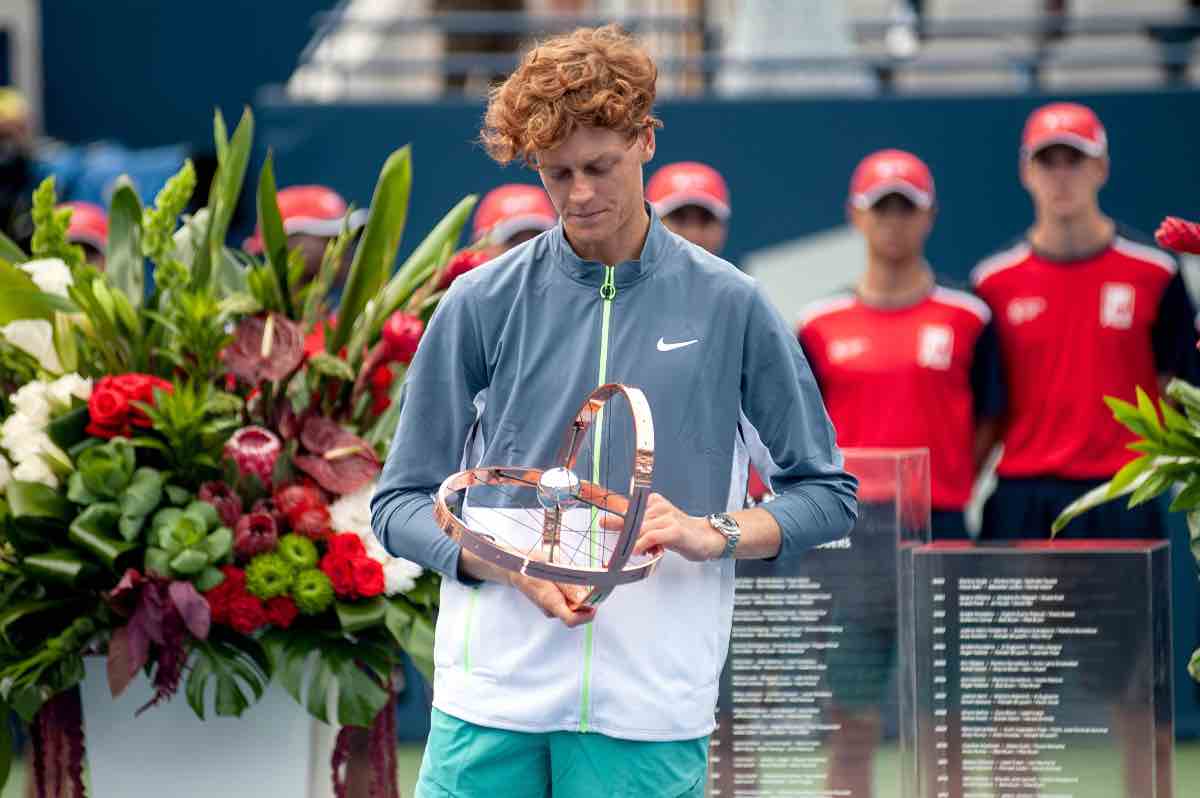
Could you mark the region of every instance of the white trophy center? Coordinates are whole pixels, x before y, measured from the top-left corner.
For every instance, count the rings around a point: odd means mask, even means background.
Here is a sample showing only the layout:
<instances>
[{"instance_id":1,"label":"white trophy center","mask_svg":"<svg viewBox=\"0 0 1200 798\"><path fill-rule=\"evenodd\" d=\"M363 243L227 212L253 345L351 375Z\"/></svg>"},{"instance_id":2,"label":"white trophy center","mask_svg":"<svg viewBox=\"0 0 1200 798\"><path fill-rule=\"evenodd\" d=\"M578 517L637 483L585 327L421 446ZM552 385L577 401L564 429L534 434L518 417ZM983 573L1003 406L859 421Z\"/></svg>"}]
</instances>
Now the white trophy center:
<instances>
[{"instance_id":1,"label":"white trophy center","mask_svg":"<svg viewBox=\"0 0 1200 798\"><path fill-rule=\"evenodd\" d=\"M539 480L537 490L539 503L546 509L565 509L577 504L580 488L580 480L574 472L564 467L557 467L544 471Z\"/></svg>"}]
</instances>

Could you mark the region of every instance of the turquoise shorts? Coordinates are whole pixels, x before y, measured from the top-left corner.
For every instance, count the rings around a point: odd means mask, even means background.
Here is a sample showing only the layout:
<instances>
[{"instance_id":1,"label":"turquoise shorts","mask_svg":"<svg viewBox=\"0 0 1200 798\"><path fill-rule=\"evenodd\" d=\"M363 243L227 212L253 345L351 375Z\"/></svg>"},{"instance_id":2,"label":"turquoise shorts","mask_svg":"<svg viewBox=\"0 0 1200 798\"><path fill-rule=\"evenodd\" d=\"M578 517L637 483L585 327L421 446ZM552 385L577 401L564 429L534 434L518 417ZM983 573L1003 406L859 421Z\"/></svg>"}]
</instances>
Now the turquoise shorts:
<instances>
[{"instance_id":1,"label":"turquoise shorts","mask_svg":"<svg viewBox=\"0 0 1200 798\"><path fill-rule=\"evenodd\" d=\"M620 798L703 798L707 773L708 737L674 742L652 742L621 740L594 733L563 732L529 733L495 729L469 723L433 709L430 732L415 793L416 798Z\"/></svg>"}]
</instances>

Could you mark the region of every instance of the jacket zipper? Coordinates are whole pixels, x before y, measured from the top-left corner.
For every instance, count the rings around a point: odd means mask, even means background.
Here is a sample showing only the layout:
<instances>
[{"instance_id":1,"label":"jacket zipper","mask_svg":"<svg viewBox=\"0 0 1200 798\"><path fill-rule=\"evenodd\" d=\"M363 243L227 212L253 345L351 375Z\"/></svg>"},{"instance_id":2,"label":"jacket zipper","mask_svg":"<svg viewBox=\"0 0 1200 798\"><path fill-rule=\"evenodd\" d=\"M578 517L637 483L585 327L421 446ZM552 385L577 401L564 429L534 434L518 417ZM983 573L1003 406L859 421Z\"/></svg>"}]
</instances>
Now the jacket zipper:
<instances>
[{"instance_id":1,"label":"jacket zipper","mask_svg":"<svg viewBox=\"0 0 1200 798\"><path fill-rule=\"evenodd\" d=\"M598 386L606 384L609 339L613 301L616 295L615 276L615 266L605 266L605 277L600 289L602 312ZM579 731L584 734L589 731L590 715L590 685L593 645L594 621L587 624L585 629L584 652ZM602 407L593 423L594 431L592 483L599 484L601 478L599 457L604 419L604 413ZM594 565L597 559L596 544L596 534L598 530L598 513L593 507L589 529L589 564Z\"/></svg>"}]
</instances>

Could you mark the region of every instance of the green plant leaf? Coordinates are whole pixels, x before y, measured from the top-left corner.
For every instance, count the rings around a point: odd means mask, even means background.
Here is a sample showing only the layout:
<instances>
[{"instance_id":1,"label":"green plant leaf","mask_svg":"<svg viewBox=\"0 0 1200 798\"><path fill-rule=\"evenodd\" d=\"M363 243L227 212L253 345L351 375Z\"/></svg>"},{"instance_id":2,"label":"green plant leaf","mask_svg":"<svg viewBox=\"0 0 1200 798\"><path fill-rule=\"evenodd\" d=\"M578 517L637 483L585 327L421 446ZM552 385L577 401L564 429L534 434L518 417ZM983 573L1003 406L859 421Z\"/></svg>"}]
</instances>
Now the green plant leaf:
<instances>
[{"instance_id":1,"label":"green plant leaf","mask_svg":"<svg viewBox=\"0 0 1200 798\"><path fill-rule=\"evenodd\" d=\"M387 646L362 637L352 641L342 636L292 629L284 632L273 630L264 635L263 643L271 659L274 670L285 689L316 718L326 723L330 722L328 710L332 689L337 688L337 723L344 725L369 726L390 698L384 685L395 662Z\"/></svg>"},{"instance_id":2,"label":"green plant leaf","mask_svg":"<svg viewBox=\"0 0 1200 798\"><path fill-rule=\"evenodd\" d=\"M29 259L29 255L22 250L16 243L5 234L0 231L0 258L15 263L25 262Z\"/></svg>"},{"instance_id":3,"label":"green plant leaf","mask_svg":"<svg viewBox=\"0 0 1200 798\"><path fill-rule=\"evenodd\" d=\"M219 111L214 116L214 137L217 147L218 167L210 189L208 207L210 215L206 239L207 245L198 250L192 268L193 288L207 289L211 281L214 263L218 260L241 192L250 155L254 126L253 113L246 107L231 140L226 141L224 120Z\"/></svg>"},{"instance_id":4,"label":"green plant leaf","mask_svg":"<svg viewBox=\"0 0 1200 798\"><path fill-rule=\"evenodd\" d=\"M327 340L326 351L336 354L349 341L353 328L369 299L375 297L383 287L397 252L405 224L411 188L411 148L407 145L389 156L382 169L372 199L368 219L349 272L339 311L339 323Z\"/></svg>"},{"instance_id":5,"label":"green plant leaf","mask_svg":"<svg viewBox=\"0 0 1200 798\"><path fill-rule=\"evenodd\" d=\"M1164 430L1153 401L1141 386L1136 386L1135 390L1137 398L1138 409L1142 416L1154 429L1157 433L1162 434Z\"/></svg>"},{"instance_id":6,"label":"green plant leaf","mask_svg":"<svg viewBox=\"0 0 1200 798\"><path fill-rule=\"evenodd\" d=\"M86 427L90 420L88 408L86 404L82 404L53 419L47 424L46 431L52 442L64 451L68 451L74 446L87 438Z\"/></svg>"},{"instance_id":7,"label":"green plant leaf","mask_svg":"<svg viewBox=\"0 0 1200 798\"><path fill-rule=\"evenodd\" d=\"M1195 474L1186 482L1184 487L1180 492L1172 501L1168 510L1172 512L1193 510L1200 506L1200 474Z\"/></svg>"},{"instance_id":8,"label":"green plant leaf","mask_svg":"<svg viewBox=\"0 0 1200 798\"><path fill-rule=\"evenodd\" d=\"M61 297L41 291L28 274L7 261L0 259L0 326L16 320L31 319L51 320L55 312L75 313L78 309L72 302Z\"/></svg>"},{"instance_id":9,"label":"green plant leaf","mask_svg":"<svg viewBox=\"0 0 1200 798\"><path fill-rule=\"evenodd\" d=\"M308 362L309 368L313 369L316 373L353 383L355 379L355 375L350 365L344 360L327 352L319 352L311 357Z\"/></svg>"},{"instance_id":10,"label":"green plant leaf","mask_svg":"<svg viewBox=\"0 0 1200 798\"><path fill-rule=\"evenodd\" d=\"M116 503L102 502L88 506L70 525L68 536L71 542L111 570L120 570L121 560L137 547L118 536L118 526L121 519L121 509Z\"/></svg>"},{"instance_id":11,"label":"green plant leaf","mask_svg":"<svg viewBox=\"0 0 1200 798\"><path fill-rule=\"evenodd\" d=\"M194 661L184 689L189 705L200 719L205 719L208 707L207 696L211 684L215 713L219 716L238 717L251 705L260 699L266 690L272 674L271 664L260 644L251 638L230 635L221 637L211 636L208 641L195 641L194 646Z\"/></svg>"},{"instance_id":12,"label":"green plant leaf","mask_svg":"<svg viewBox=\"0 0 1200 798\"><path fill-rule=\"evenodd\" d=\"M288 253L287 238L278 205L276 183L273 171L273 153L269 150L260 174L256 199L259 224L262 237L264 254L274 273L283 302L285 315L289 318L294 318L288 268Z\"/></svg>"},{"instance_id":13,"label":"green plant leaf","mask_svg":"<svg viewBox=\"0 0 1200 798\"><path fill-rule=\"evenodd\" d=\"M353 634L384 623L387 608L387 602L379 597L367 601L347 602L338 601L334 603L341 630Z\"/></svg>"},{"instance_id":14,"label":"green plant leaf","mask_svg":"<svg viewBox=\"0 0 1200 798\"><path fill-rule=\"evenodd\" d=\"M125 295L133 307L140 307L144 297L144 264L141 246L141 224L144 210L137 194L127 176L122 175L119 179L111 201L106 259L106 272L113 285Z\"/></svg>"},{"instance_id":15,"label":"green plant leaf","mask_svg":"<svg viewBox=\"0 0 1200 798\"><path fill-rule=\"evenodd\" d=\"M1178 378L1174 378L1169 382L1165 391L1166 395L1183 406L1188 417L1196 427L1200 429L1200 389Z\"/></svg>"},{"instance_id":16,"label":"green plant leaf","mask_svg":"<svg viewBox=\"0 0 1200 798\"><path fill-rule=\"evenodd\" d=\"M0 791L5 786L9 778L14 757L14 744L10 722L0 723ZM0 715L8 718L12 709L6 704L0 704Z\"/></svg>"},{"instance_id":17,"label":"green plant leaf","mask_svg":"<svg viewBox=\"0 0 1200 798\"><path fill-rule=\"evenodd\" d=\"M1154 472L1147 472L1145 480L1141 481L1131 494L1127 507L1132 508L1156 498L1170 488L1174 481L1169 474Z\"/></svg>"},{"instance_id":18,"label":"green plant leaf","mask_svg":"<svg viewBox=\"0 0 1200 798\"><path fill-rule=\"evenodd\" d=\"M1161 436L1161 431L1157 424L1157 420L1153 424L1148 421L1137 406L1116 398L1105 396L1104 400L1111 410L1115 419L1140 437L1157 442Z\"/></svg>"},{"instance_id":19,"label":"green plant leaf","mask_svg":"<svg viewBox=\"0 0 1200 798\"><path fill-rule=\"evenodd\" d=\"M423 676L432 683L434 666L433 654L434 638L434 627L425 613L418 610L410 604L407 595L389 598L385 620L386 627L398 645L403 648Z\"/></svg>"},{"instance_id":20,"label":"green plant leaf","mask_svg":"<svg viewBox=\"0 0 1200 798\"><path fill-rule=\"evenodd\" d=\"M1121 468L1109 483L1107 498L1115 498L1125 493L1125 488L1155 462L1155 457L1147 455L1131 461Z\"/></svg>"},{"instance_id":21,"label":"green plant leaf","mask_svg":"<svg viewBox=\"0 0 1200 798\"><path fill-rule=\"evenodd\" d=\"M468 195L458 202L438 223L405 261L381 292L364 343L369 343L377 339L388 317L405 303L420 284L431 275L438 265L436 261L449 243L452 250L479 199L474 195Z\"/></svg>"}]
</instances>

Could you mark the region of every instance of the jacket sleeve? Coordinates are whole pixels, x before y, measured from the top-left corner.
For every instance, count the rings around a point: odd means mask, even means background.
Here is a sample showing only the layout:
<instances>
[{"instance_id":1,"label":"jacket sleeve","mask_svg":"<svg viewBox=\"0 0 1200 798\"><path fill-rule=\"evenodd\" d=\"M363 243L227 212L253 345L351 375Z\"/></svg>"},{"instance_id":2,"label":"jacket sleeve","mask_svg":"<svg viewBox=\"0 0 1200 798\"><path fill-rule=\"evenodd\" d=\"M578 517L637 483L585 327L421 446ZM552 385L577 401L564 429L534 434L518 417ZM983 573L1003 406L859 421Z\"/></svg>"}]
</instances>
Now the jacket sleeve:
<instances>
[{"instance_id":1,"label":"jacket sleeve","mask_svg":"<svg viewBox=\"0 0 1200 798\"><path fill-rule=\"evenodd\" d=\"M466 280L457 280L437 308L423 337L406 378L401 415L376 492L371 501L373 532L392 555L404 558L457 580L460 547L438 527L433 517L433 496L444 479L460 469L466 441L477 418L475 398L487 385L487 371L481 330Z\"/></svg>"},{"instance_id":2,"label":"jacket sleeve","mask_svg":"<svg viewBox=\"0 0 1200 798\"><path fill-rule=\"evenodd\" d=\"M756 431L772 461L766 475L777 498L760 506L775 518L782 532L779 559L796 556L813 547L846 536L857 519L857 480L844 470L842 456L836 444L835 435L813 374L795 336L761 291L755 290L745 333L741 387L744 414Z\"/></svg>"}]
</instances>

